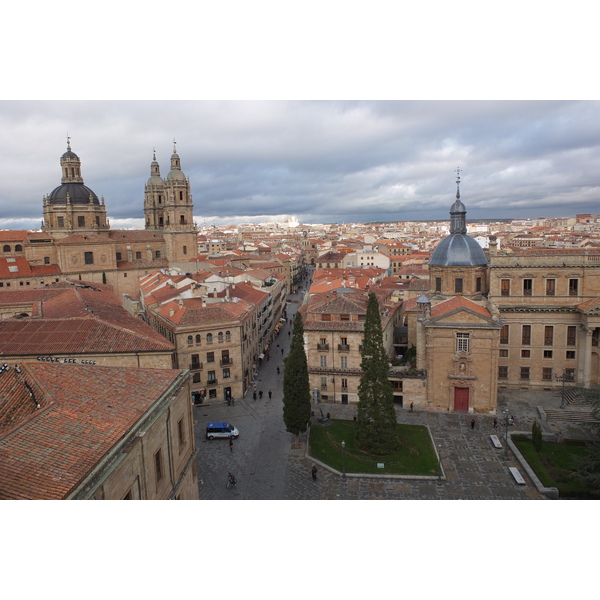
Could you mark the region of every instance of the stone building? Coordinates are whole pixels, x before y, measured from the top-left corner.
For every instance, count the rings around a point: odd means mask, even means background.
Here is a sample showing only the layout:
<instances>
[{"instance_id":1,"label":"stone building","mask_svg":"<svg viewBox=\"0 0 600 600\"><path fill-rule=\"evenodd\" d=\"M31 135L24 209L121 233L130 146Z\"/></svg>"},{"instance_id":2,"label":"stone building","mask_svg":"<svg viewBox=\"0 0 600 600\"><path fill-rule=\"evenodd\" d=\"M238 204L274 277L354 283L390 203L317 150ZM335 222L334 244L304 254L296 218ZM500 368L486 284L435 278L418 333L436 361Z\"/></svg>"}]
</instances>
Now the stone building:
<instances>
[{"instance_id":1,"label":"stone building","mask_svg":"<svg viewBox=\"0 0 600 600\"><path fill-rule=\"evenodd\" d=\"M137 295L137 278L145 273L171 265L185 272L193 270L197 252L197 230L193 221L193 207L189 181L181 171L180 160L175 148L171 157L171 170L165 179L161 178L155 154L151 166L151 175L145 187L144 213L146 230L112 230L106 215L105 201L84 184L80 159L72 150L68 139L67 150L60 158L61 172L61 184L43 198L43 218L41 231L0 232L0 288L18 288L39 287L67 279L79 278L94 283L105 283L111 285L117 294Z\"/></svg>"},{"instance_id":2,"label":"stone building","mask_svg":"<svg viewBox=\"0 0 600 600\"><path fill-rule=\"evenodd\" d=\"M198 499L197 469L188 371L136 369L67 364L7 363L0 370L0 499L103 499L110 500L133 499Z\"/></svg>"},{"instance_id":3,"label":"stone building","mask_svg":"<svg viewBox=\"0 0 600 600\"><path fill-rule=\"evenodd\" d=\"M299 309L302 315L305 338L305 348L308 362L309 380L314 402L320 401L345 404L358 402L358 387L362 373L361 366L362 357L361 353L364 336L364 325L368 300L368 290L359 290L351 288L343 288L329 293L315 294ZM393 349L395 330L400 322L400 303L390 301L391 290L374 290L380 303L384 347L390 358L394 353Z\"/></svg>"}]
</instances>

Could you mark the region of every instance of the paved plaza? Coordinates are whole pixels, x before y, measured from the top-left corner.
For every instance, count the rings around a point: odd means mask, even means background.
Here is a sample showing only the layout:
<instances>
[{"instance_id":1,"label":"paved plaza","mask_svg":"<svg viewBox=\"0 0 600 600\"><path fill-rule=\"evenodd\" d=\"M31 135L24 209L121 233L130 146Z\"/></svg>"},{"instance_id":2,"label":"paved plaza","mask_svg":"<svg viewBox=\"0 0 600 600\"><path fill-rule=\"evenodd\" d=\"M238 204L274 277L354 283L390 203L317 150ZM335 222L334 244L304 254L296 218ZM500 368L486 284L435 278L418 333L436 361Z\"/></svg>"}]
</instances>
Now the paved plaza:
<instances>
[{"instance_id":1,"label":"paved plaza","mask_svg":"<svg viewBox=\"0 0 600 600\"><path fill-rule=\"evenodd\" d=\"M398 422L429 426L439 455L444 473L444 479L432 480L363 476L349 476L344 480L339 474L319 465L317 480L313 482L310 471L314 463L306 455L306 435L300 437L301 447L294 447L295 436L286 432L282 417L283 357L288 351L292 318L299 305L291 302L288 306L288 321L272 344L270 360L262 362L256 383L258 392L263 391L262 399L253 400L253 388L231 406L219 401L194 407L200 500L268 500L387 499L475 499L479 500L496 499L544 499L504 441L502 410L506 408L515 421L508 431L531 431L532 420L540 415L537 408L558 409L561 402L560 392L500 391L498 403L498 428L493 427L494 416L447 412L411 411L397 407ZM206 441L205 428L208 422L221 420L233 423L241 433L231 449L226 439ZM352 419L356 412L356 405L326 404L322 403L313 407L317 417L330 412L331 418ZM590 432L572 424L553 421L541 423L545 432L585 438ZM517 484L508 467L518 467L526 484ZM226 489L227 473L232 472L238 480L237 488ZM502 449L494 448L489 434L497 434L503 445ZM471 421L474 417L476 427L471 430Z\"/></svg>"}]
</instances>

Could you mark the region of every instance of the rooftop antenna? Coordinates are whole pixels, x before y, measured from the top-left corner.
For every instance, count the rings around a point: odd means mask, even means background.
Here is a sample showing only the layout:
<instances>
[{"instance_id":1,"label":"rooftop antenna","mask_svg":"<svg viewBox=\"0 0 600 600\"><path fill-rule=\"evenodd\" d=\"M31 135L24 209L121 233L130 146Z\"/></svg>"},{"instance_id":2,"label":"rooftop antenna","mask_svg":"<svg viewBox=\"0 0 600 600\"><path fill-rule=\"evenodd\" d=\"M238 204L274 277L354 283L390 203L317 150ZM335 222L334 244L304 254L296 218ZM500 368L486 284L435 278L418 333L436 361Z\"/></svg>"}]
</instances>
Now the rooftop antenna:
<instances>
[{"instance_id":1,"label":"rooftop antenna","mask_svg":"<svg viewBox=\"0 0 600 600\"><path fill-rule=\"evenodd\" d=\"M460 182L460 174L461 170L459 166L456 170L457 176L456 185L457 183L457 192L456 197L457 199L460 198L459 186Z\"/></svg>"}]
</instances>

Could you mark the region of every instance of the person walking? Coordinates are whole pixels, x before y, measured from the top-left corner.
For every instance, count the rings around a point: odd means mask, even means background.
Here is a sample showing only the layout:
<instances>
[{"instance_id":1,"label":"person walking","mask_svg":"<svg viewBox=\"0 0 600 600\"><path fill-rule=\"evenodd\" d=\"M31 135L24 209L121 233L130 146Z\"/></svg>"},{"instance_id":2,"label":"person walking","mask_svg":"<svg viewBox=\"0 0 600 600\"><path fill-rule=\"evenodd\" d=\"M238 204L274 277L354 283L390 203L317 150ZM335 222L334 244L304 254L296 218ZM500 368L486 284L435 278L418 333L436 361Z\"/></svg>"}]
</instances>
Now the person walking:
<instances>
[{"instance_id":1,"label":"person walking","mask_svg":"<svg viewBox=\"0 0 600 600\"><path fill-rule=\"evenodd\" d=\"M255 390L253 393L253 399L255 402L257 398L257 394Z\"/></svg>"},{"instance_id":2,"label":"person walking","mask_svg":"<svg viewBox=\"0 0 600 600\"><path fill-rule=\"evenodd\" d=\"M263 391L261 389L259 392L259 399L263 400L262 399L263 395Z\"/></svg>"},{"instance_id":3,"label":"person walking","mask_svg":"<svg viewBox=\"0 0 600 600\"><path fill-rule=\"evenodd\" d=\"M229 439L229 444L230 452L233 452L233 439L231 436Z\"/></svg>"},{"instance_id":4,"label":"person walking","mask_svg":"<svg viewBox=\"0 0 600 600\"><path fill-rule=\"evenodd\" d=\"M410 411L412 414L413 410L413 402L411 402L410 405Z\"/></svg>"},{"instance_id":5,"label":"person walking","mask_svg":"<svg viewBox=\"0 0 600 600\"><path fill-rule=\"evenodd\" d=\"M269 399L273 398L272 397L272 391L270 390L268 391Z\"/></svg>"},{"instance_id":6,"label":"person walking","mask_svg":"<svg viewBox=\"0 0 600 600\"><path fill-rule=\"evenodd\" d=\"M311 473L313 481L316 481L317 479L317 469L315 465L314 464L311 470Z\"/></svg>"},{"instance_id":7,"label":"person walking","mask_svg":"<svg viewBox=\"0 0 600 600\"><path fill-rule=\"evenodd\" d=\"M471 429L474 430L475 426L475 419L472 419L471 422Z\"/></svg>"}]
</instances>

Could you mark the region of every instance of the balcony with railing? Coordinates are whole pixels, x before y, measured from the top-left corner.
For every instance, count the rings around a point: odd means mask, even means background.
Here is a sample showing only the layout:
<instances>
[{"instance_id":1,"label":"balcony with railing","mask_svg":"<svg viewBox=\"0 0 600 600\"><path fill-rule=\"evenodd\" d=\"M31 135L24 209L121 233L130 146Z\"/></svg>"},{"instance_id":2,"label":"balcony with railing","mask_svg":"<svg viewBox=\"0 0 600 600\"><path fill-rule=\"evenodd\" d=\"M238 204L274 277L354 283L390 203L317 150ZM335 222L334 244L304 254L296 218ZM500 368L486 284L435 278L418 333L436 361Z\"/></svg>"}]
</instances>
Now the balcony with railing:
<instances>
[{"instance_id":1,"label":"balcony with railing","mask_svg":"<svg viewBox=\"0 0 600 600\"><path fill-rule=\"evenodd\" d=\"M341 352L346 353L350 352L350 345L346 344L338 344L338 352Z\"/></svg>"},{"instance_id":2,"label":"balcony with railing","mask_svg":"<svg viewBox=\"0 0 600 600\"><path fill-rule=\"evenodd\" d=\"M191 362L189 368L192 371L202 370L203 368L203 363L201 362Z\"/></svg>"},{"instance_id":3,"label":"balcony with railing","mask_svg":"<svg viewBox=\"0 0 600 600\"><path fill-rule=\"evenodd\" d=\"M317 350L320 351L328 351L329 349L329 345L326 343L318 343L317 346Z\"/></svg>"},{"instance_id":4,"label":"balcony with railing","mask_svg":"<svg viewBox=\"0 0 600 600\"><path fill-rule=\"evenodd\" d=\"M220 365L221 367L234 365L233 364L233 359L231 358L224 358L220 360Z\"/></svg>"}]
</instances>

